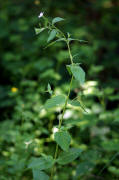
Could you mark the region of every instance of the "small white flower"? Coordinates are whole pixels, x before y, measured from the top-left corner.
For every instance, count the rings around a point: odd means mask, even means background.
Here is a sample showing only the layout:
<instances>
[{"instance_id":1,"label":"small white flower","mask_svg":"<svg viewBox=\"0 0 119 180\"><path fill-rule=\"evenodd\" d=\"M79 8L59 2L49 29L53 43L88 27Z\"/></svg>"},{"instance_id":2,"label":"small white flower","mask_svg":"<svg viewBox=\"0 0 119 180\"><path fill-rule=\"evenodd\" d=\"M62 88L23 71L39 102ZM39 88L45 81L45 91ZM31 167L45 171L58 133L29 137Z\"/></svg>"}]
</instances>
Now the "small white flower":
<instances>
[{"instance_id":1,"label":"small white flower","mask_svg":"<svg viewBox=\"0 0 119 180\"><path fill-rule=\"evenodd\" d=\"M52 130L53 132L54 135L57 131L58 133L58 128L54 127L53 128Z\"/></svg>"},{"instance_id":2,"label":"small white flower","mask_svg":"<svg viewBox=\"0 0 119 180\"><path fill-rule=\"evenodd\" d=\"M67 119L71 117L72 115L72 111L68 110L66 110L64 114L64 119Z\"/></svg>"},{"instance_id":3,"label":"small white flower","mask_svg":"<svg viewBox=\"0 0 119 180\"><path fill-rule=\"evenodd\" d=\"M26 142L24 142L26 146L27 149L28 147L32 142L32 140Z\"/></svg>"},{"instance_id":4,"label":"small white flower","mask_svg":"<svg viewBox=\"0 0 119 180\"><path fill-rule=\"evenodd\" d=\"M43 13L42 11L38 17L39 18L40 18L44 15L44 11Z\"/></svg>"}]
</instances>

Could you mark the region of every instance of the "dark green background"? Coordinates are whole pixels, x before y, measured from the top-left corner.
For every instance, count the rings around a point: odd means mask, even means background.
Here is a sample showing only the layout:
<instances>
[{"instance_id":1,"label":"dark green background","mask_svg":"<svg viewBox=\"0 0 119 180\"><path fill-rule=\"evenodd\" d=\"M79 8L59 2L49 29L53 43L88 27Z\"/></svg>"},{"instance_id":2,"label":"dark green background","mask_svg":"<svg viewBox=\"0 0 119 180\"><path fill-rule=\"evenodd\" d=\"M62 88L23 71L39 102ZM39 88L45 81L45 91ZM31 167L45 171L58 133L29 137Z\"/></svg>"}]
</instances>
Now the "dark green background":
<instances>
[{"instance_id":1,"label":"dark green background","mask_svg":"<svg viewBox=\"0 0 119 180\"><path fill-rule=\"evenodd\" d=\"M119 150L119 60L119 2L116 0L65 0L24 0L5 0L1 0L0 5L0 83L0 118L1 122L0 131L0 148L1 152L0 167L0 180L8 179L11 180L23 179L24 180L31 179L31 171L24 171L31 156L39 156L41 152L49 154L53 154L55 146L50 137L53 122L56 126L58 122L57 118L58 112L48 112L44 115L40 114L41 107L49 96L46 92L48 81L54 90L66 93L69 80L69 76L64 65L70 64L66 47L63 43L59 43L44 50L48 36L46 32L39 36L35 36L34 27L38 27L39 21L38 16L41 11L50 19L56 17L61 17L66 20L57 26L65 32L70 32L75 38L88 40L88 45L81 45L77 42L71 44L73 55L79 53L74 62L81 62L82 66L86 73L86 81L94 81L98 83L91 93L85 94L82 97L85 104L91 113L84 115L77 110L73 110L82 123L74 127L70 127L70 132L73 138L72 146L76 146L83 147L88 158L80 158L69 167L58 167L56 179L68 180L73 178L72 172L77 169L77 176L85 180L103 178L107 180L119 179L119 167L118 156L109 164L109 162ZM74 82L71 98L80 93L80 87L76 87ZM24 142L31 139L35 139L30 148L26 152ZM14 87L18 88L18 92L14 93L10 89ZM89 156L94 155L91 159L94 159L92 166ZM99 175L100 170L107 165L103 172ZM85 170L85 162L90 168ZM87 91L90 88L86 86ZM92 167L92 171L88 170Z\"/></svg>"}]
</instances>

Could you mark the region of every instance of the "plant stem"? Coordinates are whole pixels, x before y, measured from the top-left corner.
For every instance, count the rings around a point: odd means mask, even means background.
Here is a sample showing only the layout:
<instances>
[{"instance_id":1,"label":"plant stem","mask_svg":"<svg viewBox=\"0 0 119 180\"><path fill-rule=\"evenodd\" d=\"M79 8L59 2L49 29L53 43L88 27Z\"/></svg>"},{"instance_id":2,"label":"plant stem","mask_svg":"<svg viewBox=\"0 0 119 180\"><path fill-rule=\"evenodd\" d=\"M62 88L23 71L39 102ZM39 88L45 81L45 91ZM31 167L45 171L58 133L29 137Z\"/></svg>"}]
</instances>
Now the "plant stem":
<instances>
[{"instance_id":1,"label":"plant stem","mask_svg":"<svg viewBox=\"0 0 119 180\"><path fill-rule=\"evenodd\" d=\"M59 124L58 129L60 130L63 120L65 111L66 109L70 94L72 85L73 77L73 75L72 75L69 87L68 91L68 95L67 95L63 110L61 118L59 121ZM67 42L68 50L71 62L73 65L73 59L70 48L68 40ZM51 175L50 180L53 180L53 178L55 170L55 164L54 164L51 171ZM56 160L58 153L58 145L57 143L54 157L54 160Z\"/></svg>"},{"instance_id":2,"label":"plant stem","mask_svg":"<svg viewBox=\"0 0 119 180\"><path fill-rule=\"evenodd\" d=\"M67 43L69 54L71 62L72 65L73 63L73 59L70 48L69 43L69 41L67 41Z\"/></svg>"},{"instance_id":3,"label":"plant stem","mask_svg":"<svg viewBox=\"0 0 119 180\"><path fill-rule=\"evenodd\" d=\"M69 88L67 97L65 103L63 111L61 118L59 122L59 128L58 129L60 130L62 123L64 115L68 101L71 90L73 78L73 77L72 75Z\"/></svg>"},{"instance_id":4,"label":"plant stem","mask_svg":"<svg viewBox=\"0 0 119 180\"><path fill-rule=\"evenodd\" d=\"M68 101L71 90L73 78L73 77L72 75L69 88L67 97L65 103L63 110L63 112L60 120L59 123L58 129L60 130L62 123L64 115ZM57 143L54 157L54 160L56 160L58 153L58 145ZM55 172L55 167L54 165L51 171L51 179L49 180L53 180L54 170Z\"/></svg>"},{"instance_id":5,"label":"plant stem","mask_svg":"<svg viewBox=\"0 0 119 180\"><path fill-rule=\"evenodd\" d=\"M53 178L55 170L55 164L54 164L51 170L51 175L50 180L53 180ZM58 152L58 144L56 144L56 148L54 158L54 160L56 160Z\"/></svg>"}]
</instances>

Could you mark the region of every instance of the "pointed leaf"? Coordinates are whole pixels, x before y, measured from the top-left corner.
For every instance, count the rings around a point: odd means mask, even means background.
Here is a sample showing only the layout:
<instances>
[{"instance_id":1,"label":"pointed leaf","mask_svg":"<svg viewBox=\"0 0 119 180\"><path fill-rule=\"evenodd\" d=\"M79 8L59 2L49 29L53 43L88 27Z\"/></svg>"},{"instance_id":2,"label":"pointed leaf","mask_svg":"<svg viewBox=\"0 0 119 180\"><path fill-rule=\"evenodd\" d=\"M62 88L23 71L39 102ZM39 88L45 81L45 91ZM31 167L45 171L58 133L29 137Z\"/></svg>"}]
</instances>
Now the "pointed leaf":
<instances>
[{"instance_id":1,"label":"pointed leaf","mask_svg":"<svg viewBox=\"0 0 119 180\"><path fill-rule=\"evenodd\" d=\"M78 100L71 100L73 101L69 100L68 103L69 104L73 106L79 107L79 106L87 113L88 113L84 105L80 99L80 101Z\"/></svg>"},{"instance_id":2,"label":"pointed leaf","mask_svg":"<svg viewBox=\"0 0 119 180\"><path fill-rule=\"evenodd\" d=\"M49 180L49 176L44 172L39 170L40 169L35 169L31 170L33 171L33 180Z\"/></svg>"},{"instance_id":3,"label":"pointed leaf","mask_svg":"<svg viewBox=\"0 0 119 180\"><path fill-rule=\"evenodd\" d=\"M54 39L57 33L57 32L54 28L50 33L49 37L48 38L47 42L49 42Z\"/></svg>"},{"instance_id":4,"label":"pointed leaf","mask_svg":"<svg viewBox=\"0 0 119 180\"><path fill-rule=\"evenodd\" d=\"M73 101L69 101L67 102L73 106L81 106L80 102L77 100L71 100Z\"/></svg>"},{"instance_id":5,"label":"pointed leaf","mask_svg":"<svg viewBox=\"0 0 119 180\"><path fill-rule=\"evenodd\" d=\"M53 96L52 98L47 100L44 106L45 110L46 109L57 107L61 105L64 105L66 98L64 95L56 95L58 96Z\"/></svg>"},{"instance_id":6,"label":"pointed leaf","mask_svg":"<svg viewBox=\"0 0 119 180\"><path fill-rule=\"evenodd\" d=\"M54 138L57 143L62 149L62 150L67 151L69 150L69 146L71 141L71 137L69 133L66 131L58 131L60 132L56 132L54 136Z\"/></svg>"},{"instance_id":7,"label":"pointed leaf","mask_svg":"<svg viewBox=\"0 0 119 180\"><path fill-rule=\"evenodd\" d=\"M70 75L72 74L70 67L70 65L66 65L67 70Z\"/></svg>"},{"instance_id":8,"label":"pointed leaf","mask_svg":"<svg viewBox=\"0 0 119 180\"><path fill-rule=\"evenodd\" d=\"M63 152L60 154L58 159L57 160L58 163L62 165L63 165L67 164L71 162L80 156L80 155L82 151L82 149L75 148L71 148L68 152Z\"/></svg>"},{"instance_id":9,"label":"pointed leaf","mask_svg":"<svg viewBox=\"0 0 119 180\"><path fill-rule=\"evenodd\" d=\"M36 35L40 34L41 32L45 30L45 28L35 28L35 31Z\"/></svg>"},{"instance_id":10,"label":"pointed leaf","mask_svg":"<svg viewBox=\"0 0 119 180\"><path fill-rule=\"evenodd\" d=\"M52 92L51 87L49 83L48 82L48 87L47 87L49 94L51 94L52 96L53 90Z\"/></svg>"},{"instance_id":11,"label":"pointed leaf","mask_svg":"<svg viewBox=\"0 0 119 180\"><path fill-rule=\"evenodd\" d=\"M69 43L71 41L77 41L81 43L88 43L88 41L76 39L70 38L68 38Z\"/></svg>"},{"instance_id":12,"label":"pointed leaf","mask_svg":"<svg viewBox=\"0 0 119 180\"><path fill-rule=\"evenodd\" d=\"M67 34L67 35L69 39L71 35L68 31Z\"/></svg>"},{"instance_id":13,"label":"pointed leaf","mask_svg":"<svg viewBox=\"0 0 119 180\"><path fill-rule=\"evenodd\" d=\"M52 24L54 24L58 22L63 21L65 19L58 17L57 17L52 20Z\"/></svg>"},{"instance_id":14,"label":"pointed leaf","mask_svg":"<svg viewBox=\"0 0 119 180\"><path fill-rule=\"evenodd\" d=\"M68 66L70 69L72 73L75 78L75 79L79 81L81 85L84 83L85 79L85 73L83 69L77 64L72 64L74 65L68 65Z\"/></svg>"},{"instance_id":15,"label":"pointed leaf","mask_svg":"<svg viewBox=\"0 0 119 180\"><path fill-rule=\"evenodd\" d=\"M57 40L50 43L45 47L43 48L45 49L51 46L57 42L64 41L66 40L63 38L61 38Z\"/></svg>"},{"instance_id":16,"label":"pointed leaf","mask_svg":"<svg viewBox=\"0 0 119 180\"><path fill-rule=\"evenodd\" d=\"M45 156L47 157L35 158L31 158L30 165L29 163L28 168L35 169L33 168L41 170L47 169L52 167L54 163L54 161L52 157L53 156Z\"/></svg>"}]
</instances>

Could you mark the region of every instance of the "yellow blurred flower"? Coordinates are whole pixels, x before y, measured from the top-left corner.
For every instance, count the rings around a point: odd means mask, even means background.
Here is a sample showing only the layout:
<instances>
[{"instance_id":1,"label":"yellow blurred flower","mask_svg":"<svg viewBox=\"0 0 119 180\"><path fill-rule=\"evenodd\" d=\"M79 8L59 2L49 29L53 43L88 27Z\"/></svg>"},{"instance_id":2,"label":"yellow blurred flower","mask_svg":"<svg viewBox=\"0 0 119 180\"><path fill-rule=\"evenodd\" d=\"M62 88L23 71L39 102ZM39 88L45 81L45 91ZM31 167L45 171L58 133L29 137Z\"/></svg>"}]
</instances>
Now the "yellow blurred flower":
<instances>
[{"instance_id":1,"label":"yellow blurred flower","mask_svg":"<svg viewBox=\"0 0 119 180\"><path fill-rule=\"evenodd\" d=\"M34 4L35 2L35 5L39 5L40 3L40 1L39 0L35 0Z\"/></svg>"},{"instance_id":2,"label":"yellow blurred flower","mask_svg":"<svg viewBox=\"0 0 119 180\"><path fill-rule=\"evenodd\" d=\"M12 86L11 91L14 93L18 91L18 88L14 87L13 88Z\"/></svg>"}]
</instances>

